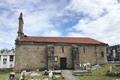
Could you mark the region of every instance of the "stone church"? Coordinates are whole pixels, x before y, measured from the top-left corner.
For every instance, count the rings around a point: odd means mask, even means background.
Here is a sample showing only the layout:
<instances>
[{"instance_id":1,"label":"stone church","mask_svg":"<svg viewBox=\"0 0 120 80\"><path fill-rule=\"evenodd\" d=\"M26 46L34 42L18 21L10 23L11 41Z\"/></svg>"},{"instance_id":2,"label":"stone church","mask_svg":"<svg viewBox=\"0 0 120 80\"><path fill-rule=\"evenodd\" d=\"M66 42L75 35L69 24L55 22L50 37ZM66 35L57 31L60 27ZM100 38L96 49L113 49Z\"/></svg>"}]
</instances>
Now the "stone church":
<instances>
[{"instance_id":1,"label":"stone church","mask_svg":"<svg viewBox=\"0 0 120 80\"><path fill-rule=\"evenodd\" d=\"M107 44L91 38L85 37L42 37L30 36L24 35L23 28L24 20L23 22L23 17L22 12L19 17L19 22L18 35L15 41L16 48L15 51L16 51L15 56L15 68L16 70L29 69L79 69L79 65L82 64L86 63L90 63L94 65L95 64L103 64L107 63L106 52L107 54L106 49L108 45Z\"/></svg>"}]
</instances>

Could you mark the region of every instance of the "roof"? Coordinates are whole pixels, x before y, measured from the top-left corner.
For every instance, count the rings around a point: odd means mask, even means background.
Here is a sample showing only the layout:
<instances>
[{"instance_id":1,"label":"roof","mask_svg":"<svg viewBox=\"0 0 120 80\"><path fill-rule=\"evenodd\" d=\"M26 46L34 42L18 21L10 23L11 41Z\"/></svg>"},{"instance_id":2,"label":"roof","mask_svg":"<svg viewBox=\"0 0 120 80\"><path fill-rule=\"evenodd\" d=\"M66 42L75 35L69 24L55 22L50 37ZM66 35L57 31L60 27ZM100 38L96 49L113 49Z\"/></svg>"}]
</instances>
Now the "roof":
<instances>
[{"instance_id":1,"label":"roof","mask_svg":"<svg viewBox=\"0 0 120 80\"><path fill-rule=\"evenodd\" d=\"M107 44L94 39L86 37L35 37L29 36L25 36L21 39L20 40L20 41L29 42L36 42L43 43L41 42L54 43L75 43L88 44Z\"/></svg>"},{"instance_id":2,"label":"roof","mask_svg":"<svg viewBox=\"0 0 120 80\"><path fill-rule=\"evenodd\" d=\"M0 50L0 55L15 55L15 50L13 49L4 49Z\"/></svg>"}]
</instances>

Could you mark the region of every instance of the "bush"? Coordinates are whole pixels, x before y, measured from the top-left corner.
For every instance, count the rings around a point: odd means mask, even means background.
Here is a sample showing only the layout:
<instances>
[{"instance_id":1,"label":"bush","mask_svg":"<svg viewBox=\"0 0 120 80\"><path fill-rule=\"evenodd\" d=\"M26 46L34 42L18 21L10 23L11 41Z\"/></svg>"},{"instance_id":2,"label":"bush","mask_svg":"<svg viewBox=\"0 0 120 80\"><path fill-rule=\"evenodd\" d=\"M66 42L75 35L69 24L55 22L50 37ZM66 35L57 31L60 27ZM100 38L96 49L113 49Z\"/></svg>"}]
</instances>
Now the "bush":
<instances>
[{"instance_id":1,"label":"bush","mask_svg":"<svg viewBox=\"0 0 120 80\"><path fill-rule=\"evenodd\" d=\"M120 72L110 72L108 71L106 75L112 77L120 77Z\"/></svg>"},{"instance_id":2,"label":"bush","mask_svg":"<svg viewBox=\"0 0 120 80\"><path fill-rule=\"evenodd\" d=\"M4 68L5 69L0 69L0 73L8 73L14 70L11 68L8 69Z\"/></svg>"}]
</instances>

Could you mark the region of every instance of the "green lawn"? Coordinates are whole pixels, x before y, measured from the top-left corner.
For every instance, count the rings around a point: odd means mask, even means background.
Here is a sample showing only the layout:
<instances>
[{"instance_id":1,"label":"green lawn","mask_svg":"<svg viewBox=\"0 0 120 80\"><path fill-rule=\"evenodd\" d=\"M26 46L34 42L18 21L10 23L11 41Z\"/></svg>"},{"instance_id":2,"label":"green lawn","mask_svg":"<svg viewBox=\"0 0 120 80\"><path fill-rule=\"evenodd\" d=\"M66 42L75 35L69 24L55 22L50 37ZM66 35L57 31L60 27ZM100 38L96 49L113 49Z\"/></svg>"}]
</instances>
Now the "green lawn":
<instances>
[{"instance_id":1,"label":"green lawn","mask_svg":"<svg viewBox=\"0 0 120 80\"><path fill-rule=\"evenodd\" d=\"M0 73L0 80L7 80L8 74L9 73Z\"/></svg>"},{"instance_id":2,"label":"green lawn","mask_svg":"<svg viewBox=\"0 0 120 80\"><path fill-rule=\"evenodd\" d=\"M109 69L110 64L106 65L103 66L103 67L93 71L92 72L90 76L80 76L80 80L113 80L120 79L120 77L109 77L105 75L106 73ZM116 68L114 65L110 65L113 66L113 69L117 69Z\"/></svg>"},{"instance_id":3,"label":"green lawn","mask_svg":"<svg viewBox=\"0 0 120 80\"><path fill-rule=\"evenodd\" d=\"M9 74L9 72L0 72L0 80L8 80ZM21 73L16 73L16 77L17 79L20 75L19 74Z\"/></svg>"}]
</instances>

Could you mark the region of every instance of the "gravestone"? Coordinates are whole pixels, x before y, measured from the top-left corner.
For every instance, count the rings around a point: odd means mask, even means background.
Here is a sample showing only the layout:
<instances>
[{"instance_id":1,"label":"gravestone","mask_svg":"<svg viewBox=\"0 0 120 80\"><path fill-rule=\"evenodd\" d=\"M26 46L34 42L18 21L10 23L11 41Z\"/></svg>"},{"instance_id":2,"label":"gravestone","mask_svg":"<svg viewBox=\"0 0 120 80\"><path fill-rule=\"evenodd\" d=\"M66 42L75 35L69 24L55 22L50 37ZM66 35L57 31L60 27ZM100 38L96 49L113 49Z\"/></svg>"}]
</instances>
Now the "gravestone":
<instances>
[{"instance_id":1,"label":"gravestone","mask_svg":"<svg viewBox=\"0 0 120 80\"><path fill-rule=\"evenodd\" d=\"M7 80L16 80L15 76L15 72L11 72L9 75L9 79Z\"/></svg>"},{"instance_id":2,"label":"gravestone","mask_svg":"<svg viewBox=\"0 0 120 80\"><path fill-rule=\"evenodd\" d=\"M49 78L52 78L53 76L53 72L51 70L49 73Z\"/></svg>"},{"instance_id":3,"label":"gravestone","mask_svg":"<svg viewBox=\"0 0 120 80\"><path fill-rule=\"evenodd\" d=\"M25 80L25 75L26 71L25 70L21 72L20 80Z\"/></svg>"}]
</instances>

